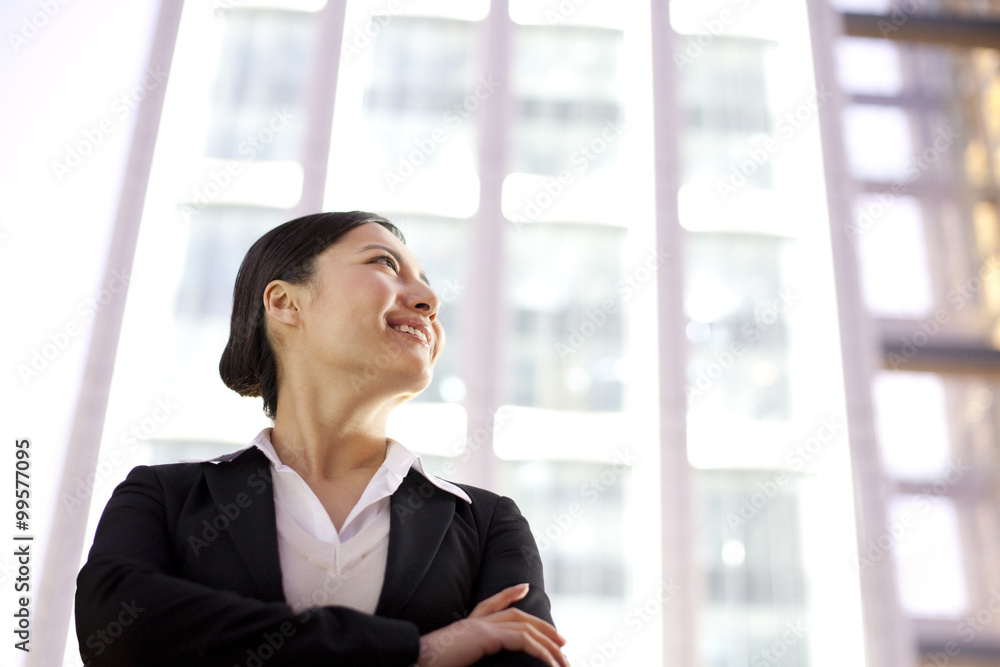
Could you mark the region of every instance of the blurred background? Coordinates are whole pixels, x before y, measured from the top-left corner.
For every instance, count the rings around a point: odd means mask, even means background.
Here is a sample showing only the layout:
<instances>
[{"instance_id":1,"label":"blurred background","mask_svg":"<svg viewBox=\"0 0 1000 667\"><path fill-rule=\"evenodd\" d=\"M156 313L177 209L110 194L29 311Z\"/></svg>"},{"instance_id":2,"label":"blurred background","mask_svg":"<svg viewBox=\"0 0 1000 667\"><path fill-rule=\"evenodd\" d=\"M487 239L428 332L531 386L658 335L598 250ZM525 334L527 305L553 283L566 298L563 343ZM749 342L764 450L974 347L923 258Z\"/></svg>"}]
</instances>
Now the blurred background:
<instances>
[{"instance_id":1,"label":"blurred background","mask_svg":"<svg viewBox=\"0 0 1000 667\"><path fill-rule=\"evenodd\" d=\"M134 465L208 458L243 447L267 423L259 399L238 398L217 378L236 270L248 246L270 227L309 211L362 209L396 220L440 295L448 342L430 389L394 413L390 434L421 455L429 472L512 496L529 519L541 550L553 614L574 666L1000 666L1000 502L997 398L1000 385L1000 3L993 0L627 0L194 0L170 2L15 0L0 7L3 151L0 166L0 273L7 297L4 340L2 498L14 497L14 439L31 439L31 653L15 650L9 629L0 651L2 665L80 665L71 614L75 580L110 492ZM2 618L15 612L14 527L0 557ZM0 504L13 527L14 500Z\"/></svg>"}]
</instances>

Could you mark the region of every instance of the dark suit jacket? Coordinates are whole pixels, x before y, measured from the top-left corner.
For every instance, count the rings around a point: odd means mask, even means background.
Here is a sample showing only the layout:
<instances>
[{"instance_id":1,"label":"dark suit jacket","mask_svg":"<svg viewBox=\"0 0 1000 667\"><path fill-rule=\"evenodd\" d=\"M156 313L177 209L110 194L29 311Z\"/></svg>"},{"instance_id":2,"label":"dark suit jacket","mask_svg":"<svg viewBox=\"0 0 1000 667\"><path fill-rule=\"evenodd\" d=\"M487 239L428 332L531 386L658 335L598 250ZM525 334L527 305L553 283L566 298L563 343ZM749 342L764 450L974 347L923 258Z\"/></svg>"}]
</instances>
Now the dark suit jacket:
<instances>
[{"instance_id":1,"label":"dark suit jacket","mask_svg":"<svg viewBox=\"0 0 1000 667\"><path fill-rule=\"evenodd\" d=\"M390 536L385 580L374 616L334 605L295 614L285 602L278 555L275 511L268 458L254 447L225 462L137 466L116 489L101 518L88 560L77 578L76 627L85 665L253 667L362 665L407 667L417 661L420 635L465 617L480 601L509 586L528 581L532 589L516 606L551 623L550 606L544 591L539 554L527 523L511 500L475 487L463 486L473 504L440 490L413 469L391 499ZM524 653L504 652L481 660L480 665L542 665Z\"/></svg>"}]
</instances>

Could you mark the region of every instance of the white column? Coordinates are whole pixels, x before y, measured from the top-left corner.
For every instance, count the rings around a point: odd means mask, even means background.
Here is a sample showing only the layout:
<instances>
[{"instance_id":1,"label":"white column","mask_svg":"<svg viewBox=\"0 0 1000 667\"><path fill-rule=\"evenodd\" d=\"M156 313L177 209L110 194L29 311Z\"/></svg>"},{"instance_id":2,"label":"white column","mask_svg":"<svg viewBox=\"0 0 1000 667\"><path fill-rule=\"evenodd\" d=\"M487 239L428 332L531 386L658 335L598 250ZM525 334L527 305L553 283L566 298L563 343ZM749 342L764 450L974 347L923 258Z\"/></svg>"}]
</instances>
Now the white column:
<instances>
[{"instance_id":1,"label":"white column","mask_svg":"<svg viewBox=\"0 0 1000 667\"><path fill-rule=\"evenodd\" d=\"M858 550L863 552L869 541L876 542L887 526L883 477L877 444L871 392L871 378L879 366L879 345L862 297L854 245L844 228L852 219L851 196L853 181L848 171L844 149L841 124L843 97L837 83L833 49L840 32L841 19L828 4L828 0L807 0L815 79L829 88L832 94L829 101L819 106L818 116L823 155L840 334L847 421L854 491L854 503ZM860 571L859 576L867 664L873 667L915 665L917 661L911 629L899 606L891 548L885 554Z\"/></svg>"},{"instance_id":2,"label":"white column","mask_svg":"<svg viewBox=\"0 0 1000 667\"><path fill-rule=\"evenodd\" d=\"M30 652L25 663L31 667L46 667L63 664L66 638L73 606L79 557L84 543L90 499L90 494L71 510L63 503L56 503L50 534L45 537L49 546L41 574L35 609L45 611L36 615ZM96 314L60 481L58 497L75 497L75 483L95 473L99 453L126 298L115 298ZM116 272L130 276L167 85L149 88L137 111L136 122L102 281L105 286L112 283ZM161 0L147 70L165 73L168 80L183 4L182 0Z\"/></svg>"},{"instance_id":3,"label":"white column","mask_svg":"<svg viewBox=\"0 0 1000 667\"><path fill-rule=\"evenodd\" d=\"M681 121L674 53L675 35L670 23L668 0L651 0L655 182L656 242L658 250L668 253L670 258L656 271L657 293L661 527L663 582L678 584L681 588L662 610L663 664L691 667L699 664L697 649L697 623L700 576L694 561L696 538L692 527L696 501L692 494L692 471L687 457L686 436L686 398L683 392L688 344L685 332L686 318L683 307L683 241L678 212L678 196L680 181L679 137Z\"/></svg>"},{"instance_id":4,"label":"white column","mask_svg":"<svg viewBox=\"0 0 1000 667\"><path fill-rule=\"evenodd\" d=\"M506 357L504 337L511 329L505 293L506 223L501 207L502 184L507 174L507 158L510 115L509 49L511 26L507 0L492 0L489 16L482 22L484 75L499 82L497 89L483 104L479 113L479 145L478 168L480 183L480 207L468 231L467 271L469 286L466 311L463 316L463 341L462 372L467 382L468 442L477 445L463 470L463 481L493 489L499 461L493 450L492 430L487 441L474 437L477 429L490 427L493 415L504 395L504 361Z\"/></svg>"},{"instance_id":5,"label":"white column","mask_svg":"<svg viewBox=\"0 0 1000 667\"><path fill-rule=\"evenodd\" d=\"M319 24L317 44L313 57L312 71L308 82L307 125L301 154L304 173L301 199L289 218L323 211L328 168L334 110L345 20L347 0L328 0L327 4L317 15L316 20Z\"/></svg>"}]
</instances>

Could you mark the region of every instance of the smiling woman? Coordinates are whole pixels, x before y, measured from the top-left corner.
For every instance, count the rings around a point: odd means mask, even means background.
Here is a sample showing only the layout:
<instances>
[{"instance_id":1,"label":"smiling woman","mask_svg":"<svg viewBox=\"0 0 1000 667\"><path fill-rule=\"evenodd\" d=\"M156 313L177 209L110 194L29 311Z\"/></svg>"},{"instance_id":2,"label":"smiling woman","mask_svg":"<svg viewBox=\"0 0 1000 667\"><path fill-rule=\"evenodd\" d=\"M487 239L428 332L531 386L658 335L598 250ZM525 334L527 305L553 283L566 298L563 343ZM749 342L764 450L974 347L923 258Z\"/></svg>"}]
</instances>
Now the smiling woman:
<instances>
[{"instance_id":1,"label":"smiling woman","mask_svg":"<svg viewBox=\"0 0 1000 667\"><path fill-rule=\"evenodd\" d=\"M565 642L552 625L536 543L513 501L476 487L454 484L426 474L418 457L385 435L388 413L429 386L445 335L437 316L440 302L396 226L368 212L307 215L272 229L249 249L236 279L230 337L219 366L225 384L244 396L262 396L265 413L275 421L244 449L212 461L135 468L115 492L104 511L89 557L78 578L76 614L81 653L87 665L384 665L569 665L559 649ZM127 627L118 621L125 603L134 611Z\"/></svg>"}]
</instances>

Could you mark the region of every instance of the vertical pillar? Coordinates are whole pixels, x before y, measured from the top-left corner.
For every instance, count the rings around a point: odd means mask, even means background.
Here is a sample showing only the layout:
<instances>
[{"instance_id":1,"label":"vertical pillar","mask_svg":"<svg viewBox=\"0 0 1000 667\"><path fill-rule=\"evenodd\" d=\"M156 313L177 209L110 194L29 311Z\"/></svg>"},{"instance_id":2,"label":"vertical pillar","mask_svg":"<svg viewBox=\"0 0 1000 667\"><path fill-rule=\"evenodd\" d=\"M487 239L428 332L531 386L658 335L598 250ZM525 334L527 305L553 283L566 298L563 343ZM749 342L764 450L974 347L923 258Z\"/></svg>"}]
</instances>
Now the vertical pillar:
<instances>
[{"instance_id":1,"label":"vertical pillar","mask_svg":"<svg viewBox=\"0 0 1000 667\"><path fill-rule=\"evenodd\" d=\"M468 310L464 313L463 370L467 383L468 443L475 449L463 471L464 479L487 488L494 488L498 460L493 450L492 417L504 397L504 337L509 330L509 310L505 297L506 223L501 206L502 185L507 174L510 116L509 59L511 25L507 0L492 0L489 16L482 22L484 75L499 82L496 90L483 104L479 113L479 143L478 168L480 183L480 207L468 235L467 272L469 277ZM484 443L481 428L490 432Z\"/></svg>"},{"instance_id":2,"label":"vertical pillar","mask_svg":"<svg viewBox=\"0 0 1000 667\"><path fill-rule=\"evenodd\" d=\"M74 605L75 581L86 532L90 495L73 508L56 503L35 609L45 609L45 614L37 614L33 629L35 638L26 663L30 667L45 667L62 664L70 618ZM126 298L116 298L95 314L92 333L81 381L81 389L72 421L58 497L75 497L75 483L96 471ZM167 85L151 87L139 106L102 281L106 285L112 282L115 272L126 275L131 273ZM183 5L182 0L161 0L147 71L165 72L168 81Z\"/></svg>"},{"instance_id":3,"label":"vertical pillar","mask_svg":"<svg viewBox=\"0 0 1000 667\"><path fill-rule=\"evenodd\" d=\"M307 124L301 156L304 173L302 196L290 218L322 211L327 178L333 119L340 60L342 48L347 0L329 0L324 8L318 13L319 33L313 58L312 70L308 85Z\"/></svg>"},{"instance_id":4,"label":"vertical pillar","mask_svg":"<svg viewBox=\"0 0 1000 667\"><path fill-rule=\"evenodd\" d=\"M670 21L668 0L651 0L655 188L656 242L659 251L668 253L670 259L656 271L657 295L661 528L663 582L680 585L680 590L662 610L663 664L689 667L699 665L697 649L698 577L695 561L693 519L696 503L692 493L692 470L687 457L686 434L686 398L684 394L688 343L685 333L686 318L683 306L683 237L679 221L678 200L680 181L679 141L681 118L679 107L677 77L674 61L675 37Z\"/></svg>"},{"instance_id":5,"label":"vertical pillar","mask_svg":"<svg viewBox=\"0 0 1000 667\"><path fill-rule=\"evenodd\" d=\"M831 90L831 100L819 106L818 115L831 234L831 245L836 293L854 496L857 543L860 551L870 541L876 542L887 524L883 478L876 437L871 390L871 377L878 367L879 346L862 297L854 245L844 227L852 219L851 194L853 180L848 171L844 148L841 123L843 102L837 81L833 49L840 30L840 18L825 0L807 0L815 80ZM887 549L885 556L859 572L859 578L867 665L916 665L915 647L908 623L899 606L893 560Z\"/></svg>"}]
</instances>

